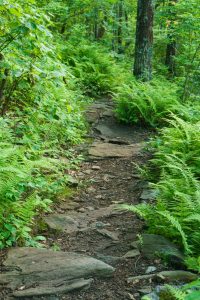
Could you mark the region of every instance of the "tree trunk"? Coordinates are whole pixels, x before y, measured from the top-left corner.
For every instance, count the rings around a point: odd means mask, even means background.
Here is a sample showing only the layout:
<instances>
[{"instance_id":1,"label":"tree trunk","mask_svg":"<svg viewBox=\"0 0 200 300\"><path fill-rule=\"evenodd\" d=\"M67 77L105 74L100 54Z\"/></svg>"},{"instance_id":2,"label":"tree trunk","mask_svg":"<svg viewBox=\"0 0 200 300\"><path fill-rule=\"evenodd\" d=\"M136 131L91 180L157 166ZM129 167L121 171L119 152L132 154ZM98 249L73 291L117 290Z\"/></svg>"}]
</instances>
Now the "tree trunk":
<instances>
[{"instance_id":1,"label":"tree trunk","mask_svg":"<svg viewBox=\"0 0 200 300\"><path fill-rule=\"evenodd\" d=\"M153 0L138 0L137 19L136 31L135 52L134 74L136 78L144 81L148 81L152 79L152 64L153 42L153 25L154 13Z\"/></svg>"},{"instance_id":2,"label":"tree trunk","mask_svg":"<svg viewBox=\"0 0 200 300\"><path fill-rule=\"evenodd\" d=\"M123 0L121 0L119 1L118 12L118 52L119 54L123 53L122 38L122 33L123 17Z\"/></svg>"},{"instance_id":3,"label":"tree trunk","mask_svg":"<svg viewBox=\"0 0 200 300\"><path fill-rule=\"evenodd\" d=\"M168 68L169 73L173 76L175 75L175 64L176 48L176 42L171 35L168 35L168 39L171 40L167 45L166 54L166 56L165 63Z\"/></svg>"},{"instance_id":4,"label":"tree trunk","mask_svg":"<svg viewBox=\"0 0 200 300\"><path fill-rule=\"evenodd\" d=\"M169 29L170 33L168 33L168 37L169 43L167 44L166 55L165 63L168 68L169 74L173 76L176 74L175 65L176 47L176 41L173 33L174 27L173 23L176 19L176 13L174 9L173 10L174 4L175 6L178 1L179 0L173 0L175 1L170 1L169 5L170 7L169 12L170 18L170 22Z\"/></svg>"}]
</instances>

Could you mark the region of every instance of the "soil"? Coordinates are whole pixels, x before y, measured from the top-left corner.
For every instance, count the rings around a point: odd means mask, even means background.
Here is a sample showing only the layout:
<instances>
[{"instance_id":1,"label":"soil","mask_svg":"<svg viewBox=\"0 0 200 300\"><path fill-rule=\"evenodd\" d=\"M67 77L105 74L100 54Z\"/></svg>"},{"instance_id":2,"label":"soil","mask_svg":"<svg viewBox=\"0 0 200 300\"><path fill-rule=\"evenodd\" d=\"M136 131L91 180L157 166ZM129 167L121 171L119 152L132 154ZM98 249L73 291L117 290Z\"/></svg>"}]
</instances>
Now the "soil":
<instances>
[{"instance_id":1,"label":"soil","mask_svg":"<svg viewBox=\"0 0 200 300\"><path fill-rule=\"evenodd\" d=\"M77 193L69 199L79 204L76 210L79 214L98 210L100 208L106 208L113 204L120 205L118 204L125 203L134 205L141 202L140 196L146 184L140 180L137 169L136 164L142 166L146 164L150 155L141 148L140 153L132 157L110 158L103 158L85 157L85 161L81 164L80 169L73 174L82 184ZM70 234L62 233L56 233L52 231L45 232L47 239L47 247L51 247L61 250L82 253L96 257L100 255L117 257L121 257L131 250L131 243L137 240L140 233L144 231L144 222L131 212L121 210L107 216L103 215L98 217L96 221L103 225L110 232L118 235L118 239L115 240L103 235L97 230L90 228ZM61 299L76 300L80 299L89 300L116 300L141 299L142 293L138 290L154 285L150 279L146 280L138 281L134 283L127 283L127 278L132 276L143 275L149 266L155 266L158 271L168 269L158 260L149 261L140 256L133 258L120 260L115 265L116 270L113 277L109 279L95 279L93 283L89 289L71 293L66 295L58 296L53 296L31 299ZM136 144L146 142L154 134L147 129L131 126L120 125L110 111L114 106L108 99L95 104L86 114L90 114L91 130L89 137L97 141L111 141L111 143ZM103 134L96 129L100 125L105 124L114 128L124 128L117 136L117 129L114 136L105 136L105 131ZM81 153L86 153L89 146L91 146L89 142L76 149ZM66 207L66 211L61 204L55 207L55 212L62 213L70 213ZM123 138L123 132L127 133Z\"/></svg>"}]
</instances>

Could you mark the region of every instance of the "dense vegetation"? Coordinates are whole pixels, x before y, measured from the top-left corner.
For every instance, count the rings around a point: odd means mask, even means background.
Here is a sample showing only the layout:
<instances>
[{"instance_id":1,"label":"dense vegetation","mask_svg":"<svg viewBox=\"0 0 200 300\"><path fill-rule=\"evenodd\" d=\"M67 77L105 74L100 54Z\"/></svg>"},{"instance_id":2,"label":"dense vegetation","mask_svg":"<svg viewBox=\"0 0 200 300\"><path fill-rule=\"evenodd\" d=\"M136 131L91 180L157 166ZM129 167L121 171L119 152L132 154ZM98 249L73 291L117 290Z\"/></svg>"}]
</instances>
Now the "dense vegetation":
<instances>
[{"instance_id":1,"label":"dense vegetation","mask_svg":"<svg viewBox=\"0 0 200 300\"><path fill-rule=\"evenodd\" d=\"M200 239L199 225L200 219L200 100L200 45L199 41L200 27L199 0L156 1L154 21L153 64L152 80L147 82L137 75L138 80L132 76L137 8L137 1L119 0L108 0L97 1L80 0L44 1L1 0L0 5L0 114L0 196L0 248L15 245L36 245L42 237L35 236L33 226L35 218L41 213L50 209L51 203L69 192L68 184L70 177L65 171L75 167L79 159L74 154L71 146L80 142L86 130L82 112L85 106L91 98L106 95L112 96L117 104L116 112L120 121L154 128L158 130L158 136L150 145L154 155L147 172L148 178L156 192L156 204L143 203L137 207L131 208L147 220L150 232L155 232L168 237L177 243L185 250L189 267L200 271L200 259L199 255Z\"/></svg>"}]
</instances>

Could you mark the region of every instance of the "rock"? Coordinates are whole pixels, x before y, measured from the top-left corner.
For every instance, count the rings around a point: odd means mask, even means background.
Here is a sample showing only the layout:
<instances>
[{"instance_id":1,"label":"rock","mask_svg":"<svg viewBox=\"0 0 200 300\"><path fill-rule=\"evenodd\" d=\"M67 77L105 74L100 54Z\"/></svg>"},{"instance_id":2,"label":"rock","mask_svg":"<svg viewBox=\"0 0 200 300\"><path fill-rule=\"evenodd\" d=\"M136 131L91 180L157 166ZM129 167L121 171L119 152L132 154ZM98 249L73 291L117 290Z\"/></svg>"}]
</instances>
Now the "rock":
<instances>
[{"instance_id":1,"label":"rock","mask_svg":"<svg viewBox=\"0 0 200 300\"><path fill-rule=\"evenodd\" d=\"M140 280L144 280L151 279L157 275L155 274L150 274L148 275L142 275L131 277L130 276L127 280L127 283L132 283L136 282L136 283L140 281Z\"/></svg>"},{"instance_id":2,"label":"rock","mask_svg":"<svg viewBox=\"0 0 200 300\"><path fill-rule=\"evenodd\" d=\"M128 299L131 300L136 300L136 299L132 294L128 293Z\"/></svg>"},{"instance_id":3,"label":"rock","mask_svg":"<svg viewBox=\"0 0 200 300\"><path fill-rule=\"evenodd\" d=\"M148 274L155 272L157 269L155 266L150 266L146 269L145 273Z\"/></svg>"},{"instance_id":4,"label":"rock","mask_svg":"<svg viewBox=\"0 0 200 300\"><path fill-rule=\"evenodd\" d=\"M157 195L157 191L155 190L149 189L145 189L144 191L143 189L142 195L141 193L140 199L145 200L153 200L155 199Z\"/></svg>"},{"instance_id":5,"label":"rock","mask_svg":"<svg viewBox=\"0 0 200 300\"><path fill-rule=\"evenodd\" d=\"M107 256L97 253L96 256L96 258L114 267L121 262L125 260L121 257L109 256Z\"/></svg>"},{"instance_id":6,"label":"rock","mask_svg":"<svg viewBox=\"0 0 200 300\"><path fill-rule=\"evenodd\" d=\"M126 157L131 157L138 154L141 150L142 148L141 144L127 145L119 145L108 143L94 142L89 150L89 155L92 156L104 158Z\"/></svg>"},{"instance_id":7,"label":"rock","mask_svg":"<svg viewBox=\"0 0 200 300\"><path fill-rule=\"evenodd\" d=\"M69 216L61 214L54 214L46 217L44 219L45 222L51 230L59 231L64 232L70 233L78 231L79 223Z\"/></svg>"},{"instance_id":8,"label":"rock","mask_svg":"<svg viewBox=\"0 0 200 300\"><path fill-rule=\"evenodd\" d=\"M82 207L83 208L78 209L78 212L85 213L86 209Z\"/></svg>"},{"instance_id":9,"label":"rock","mask_svg":"<svg viewBox=\"0 0 200 300\"><path fill-rule=\"evenodd\" d=\"M102 168L99 166L92 166L92 170L100 170Z\"/></svg>"},{"instance_id":10,"label":"rock","mask_svg":"<svg viewBox=\"0 0 200 300\"><path fill-rule=\"evenodd\" d=\"M88 206L90 207L86 207L86 209L90 211L94 211L95 210L94 207Z\"/></svg>"},{"instance_id":11,"label":"rock","mask_svg":"<svg viewBox=\"0 0 200 300\"><path fill-rule=\"evenodd\" d=\"M85 280L83 279L79 279L81 280L75 280L71 282L69 281L66 286L65 284L67 283L63 282L62 281L62 286L58 287L55 287L55 291L52 290L52 287L49 287L48 285L40 287L34 288L29 288L21 291L19 290L14 292L13 295L16 298L20 298L20 299L28 297L42 296L46 296L51 295L56 292L56 294L65 294L74 290L82 289L87 288L90 286L93 281L93 279L89 279ZM50 281L48 284L52 284Z\"/></svg>"},{"instance_id":12,"label":"rock","mask_svg":"<svg viewBox=\"0 0 200 300\"><path fill-rule=\"evenodd\" d=\"M61 202L60 208L64 210L74 210L80 207L80 204L76 202L70 201L66 201L68 200Z\"/></svg>"},{"instance_id":13,"label":"rock","mask_svg":"<svg viewBox=\"0 0 200 300\"><path fill-rule=\"evenodd\" d=\"M126 258L134 258L140 255L140 251L136 249L135 249L133 250L132 250L126 253L123 257Z\"/></svg>"},{"instance_id":14,"label":"rock","mask_svg":"<svg viewBox=\"0 0 200 300\"><path fill-rule=\"evenodd\" d=\"M78 180L73 177L69 176L67 178L67 185L70 187L77 187L79 184Z\"/></svg>"},{"instance_id":15,"label":"rock","mask_svg":"<svg viewBox=\"0 0 200 300\"><path fill-rule=\"evenodd\" d=\"M144 257L149 259L153 259L159 256L166 258L168 261L174 265L184 265L184 256L178 248L178 247L169 241L169 240L162 236L153 234L142 234L141 236L142 240L141 251Z\"/></svg>"},{"instance_id":16,"label":"rock","mask_svg":"<svg viewBox=\"0 0 200 300\"><path fill-rule=\"evenodd\" d=\"M111 143L121 145L130 145L130 142L122 140L123 139L116 138L112 138L114 139L108 139L108 142Z\"/></svg>"},{"instance_id":17,"label":"rock","mask_svg":"<svg viewBox=\"0 0 200 300\"><path fill-rule=\"evenodd\" d=\"M114 120L113 119L111 123L110 120L104 120L104 122L100 122L95 128L96 131L104 137L109 139L117 139L119 142L120 140L124 142L131 143L134 139L135 135L135 131L134 128L129 125L121 124Z\"/></svg>"},{"instance_id":18,"label":"rock","mask_svg":"<svg viewBox=\"0 0 200 300\"><path fill-rule=\"evenodd\" d=\"M100 229L104 228L110 225L111 224L100 222L102 221L98 221L96 222L92 224L91 223L91 227L97 228Z\"/></svg>"},{"instance_id":19,"label":"rock","mask_svg":"<svg viewBox=\"0 0 200 300\"><path fill-rule=\"evenodd\" d=\"M59 251L57 252L45 249L25 248L16 248L9 250L7 258L4 263L4 267L9 267L10 271L6 272L0 274L0 284L12 290L15 297L20 298L49 295L55 295L61 293L65 293L70 291L87 287L91 284L93 277L100 277L104 278L112 276L114 268L103 262L88 256L79 254Z\"/></svg>"},{"instance_id":20,"label":"rock","mask_svg":"<svg viewBox=\"0 0 200 300\"><path fill-rule=\"evenodd\" d=\"M159 272L156 277L166 282L175 282L177 281L182 282L184 283L193 281L198 279L199 276L198 275L187 271L180 270L177 270L173 271L165 271Z\"/></svg>"},{"instance_id":21,"label":"rock","mask_svg":"<svg viewBox=\"0 0 200 300\"><path fill-rule=\"evenodd\" d=\"M95 196L95 199L102 199L104 197L102 195L99 195Z\"/></svg>"},{"instance_id":22,"label":"rock","mask_svg":"<svg viewBox=\"0 0 200 300\"><path fill-rule=\"evenodd\" d=\"M87 169L89 170L85 170L84 173L85 174L90 175L91 174L91 170Z\"/></svg>"},{"instance_id":23,"label":"rock","mask_svg":"<svg viewBox=\"0 0 200 300\"><path fill-rule=\"evenodd\" d=\"M113 117L114 115L114 113L112 109L108 109L104 111L103 116L104 117Z\"/></svg>"},{"instance_id":24,"label":"rock","mask_svg":"<svg viewBox=\"0 0 200 300\"><path fill-rule=\"evenodd\" d=\"M138 249L140 244L140 242L138 241L133 241L132 243L131 241L130 247L134 249Z\"/></svg>"},{"instance_id":25,"label":"rock","mask_svg":"<svg viewBox=\"0 0 200 300\"><path fill-rule=\"evenodd\" d=\"M156 282L161 281L159 282L164 282L168 283L173 282L179 282L184 283L193 281L198 279L198 275L187 271L178 270L176 271L163 271L156 274L141 275L139 276L129 277L127 280L128 283L135 282L137 282L141 280L145 280L150 279Z\"/></svg>"},{"instance_id":26,"label":"rock","mask_svg":"<svg viewBox=\"0 0 200 300\"><path fill-rule=\"evenodd\" d=\"M152 287L150 286L146 286L148 287L145 287L141 289L138 290L139 293L143 295L144 295L148 294L152 292Z\"/></svg>"},{"instance_id":27,"label":"rock","mask_svg":"<svg viewBox=\"0 0 200 300\"><path fill-rule=\"evenodd\" d=\"M115 233L105 229L97 229L97 232L104 236L109 238L113 240L114 241L115 241L119 240L118 235L118 233Z\"/></svg>"}]
</instances>

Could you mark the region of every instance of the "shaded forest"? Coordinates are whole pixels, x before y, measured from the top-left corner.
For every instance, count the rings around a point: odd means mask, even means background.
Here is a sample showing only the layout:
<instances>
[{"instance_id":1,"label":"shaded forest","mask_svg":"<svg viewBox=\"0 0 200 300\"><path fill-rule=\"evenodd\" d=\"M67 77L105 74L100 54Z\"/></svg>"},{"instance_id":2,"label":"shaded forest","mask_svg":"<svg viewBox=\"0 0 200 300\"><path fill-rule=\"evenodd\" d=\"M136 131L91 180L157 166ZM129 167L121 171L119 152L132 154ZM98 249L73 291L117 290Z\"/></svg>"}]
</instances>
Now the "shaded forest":
<instances>
[{"instance_id":1,"label":"shaded forest","mask_svg":"<svg viewBox=\"0 0 200 300\"><path fill-rule=\"evenodd\" d=\"M185 256L186 268L197 273L200 271L200 232L199 228L200 220L200 5L198 0L140 0L136 1L120 0L53 0L47 1L27 0L0 0L0 7L0 184L0 249L18 246L40 247L46 238L40 232L38 222L40 216L51 211L60 200L71 195L73 182L72 171L77 170L84 157L75 151L75 147L86 139L89 126L84 117L85 108L97 99L105 98L112 99L115 104L115 113L119 123L132 125L153 131L154 137L145 145L152 157L144 166L139 167L142 178L148 181L156 196L153 202L142 202L137 205L123 205L145 221L148 232L164 236L179 246ZM172 298L175 299L199 299L197 294L192 298Z\"/></svg>"}]
</instances>

